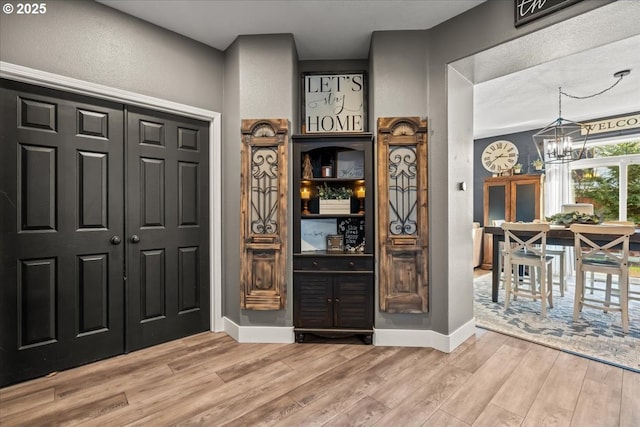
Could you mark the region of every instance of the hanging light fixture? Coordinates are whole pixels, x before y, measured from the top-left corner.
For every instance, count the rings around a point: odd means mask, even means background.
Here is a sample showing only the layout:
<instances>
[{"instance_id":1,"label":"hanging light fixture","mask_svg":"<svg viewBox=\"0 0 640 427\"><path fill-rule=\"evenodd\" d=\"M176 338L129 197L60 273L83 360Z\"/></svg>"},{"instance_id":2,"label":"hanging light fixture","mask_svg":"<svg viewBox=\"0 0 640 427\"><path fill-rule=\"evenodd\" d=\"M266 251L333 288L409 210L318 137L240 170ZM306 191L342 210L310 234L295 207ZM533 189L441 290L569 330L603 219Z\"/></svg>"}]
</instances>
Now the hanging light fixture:
<instances>
[{"instance_id":1,"label":"hanging light fixture","mask_svg":"<svg viewBox=\"0 0 640 427\"><path fill-rule=\"evenodd\" d=\"M558 102L559 110L557 119L532 136L540 159L547 163L566 163L586 157L586 145L589 135L590 129L581 123L575 122L562 118L562 111L561 107L562 95L576 99L585 99L594 97L604 93L610 90L620 82L624 76L630 74L630 70L625 70L614 73L614 77L618 78L615 83L606 89L592 95L581 97L568 94L562 91L561 87L558 88Z\"/></svg>"}]
</instances>

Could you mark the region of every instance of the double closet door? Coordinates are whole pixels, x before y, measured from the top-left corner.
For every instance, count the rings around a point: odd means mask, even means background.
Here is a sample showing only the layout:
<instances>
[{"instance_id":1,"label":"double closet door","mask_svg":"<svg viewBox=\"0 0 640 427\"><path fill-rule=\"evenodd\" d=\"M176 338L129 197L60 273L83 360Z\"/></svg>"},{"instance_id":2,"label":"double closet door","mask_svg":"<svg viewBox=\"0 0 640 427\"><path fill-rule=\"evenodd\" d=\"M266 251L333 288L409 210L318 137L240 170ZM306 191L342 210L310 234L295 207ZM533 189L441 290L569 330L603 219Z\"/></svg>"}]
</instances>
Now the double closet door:
<instances>
[{"instance_id":1,"label":"double closet door","mask_svg":"<svg viewBox=\"0 0 640 427\"><path fill-rule=\"evenodd\" d=\"M209 329L209 206L208 123L2 79L0 89L0 387L174 339Z\"/></svg>"}]
</instances>

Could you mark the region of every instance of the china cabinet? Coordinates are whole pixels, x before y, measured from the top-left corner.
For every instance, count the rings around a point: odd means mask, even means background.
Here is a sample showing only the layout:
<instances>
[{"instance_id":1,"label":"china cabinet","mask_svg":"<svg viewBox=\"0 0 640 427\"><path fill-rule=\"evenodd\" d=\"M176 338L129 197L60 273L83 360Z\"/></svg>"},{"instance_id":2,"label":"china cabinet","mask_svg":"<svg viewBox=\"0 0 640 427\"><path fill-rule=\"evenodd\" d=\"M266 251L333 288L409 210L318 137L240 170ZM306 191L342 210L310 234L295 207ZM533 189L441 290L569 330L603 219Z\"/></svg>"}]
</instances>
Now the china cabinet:
<instances>
[{"instance_id":1,"label":"china cabinet","mask_svg":"<svg viewBox=\"0 0 640 427\"><path fill-rule=\"evenodd\" d=\"M498 225L501 221L512 222L529 222L542 217L543 205L544 174L531 174L529 175L517 175L488 177L484 179L483 198L484 226ZM484 252L482 269L491 269L492 235L486 234L484 240Z\"/></svg>"},{"instance_id":2,"label":"china cabinet","mask_svg":"<svg viewBox=\"0 0 640 427\"><path fill-rule=\"evenodd\" d=\"M369 132L353 134L306 134L293 136L293 178L292 182L293 200L293 283L294 329L297 341L302 342L308 333L325 336L360 335L370 344L373 331L374 279L374 205L372 136Z\"/></svg>"}]
</instances>

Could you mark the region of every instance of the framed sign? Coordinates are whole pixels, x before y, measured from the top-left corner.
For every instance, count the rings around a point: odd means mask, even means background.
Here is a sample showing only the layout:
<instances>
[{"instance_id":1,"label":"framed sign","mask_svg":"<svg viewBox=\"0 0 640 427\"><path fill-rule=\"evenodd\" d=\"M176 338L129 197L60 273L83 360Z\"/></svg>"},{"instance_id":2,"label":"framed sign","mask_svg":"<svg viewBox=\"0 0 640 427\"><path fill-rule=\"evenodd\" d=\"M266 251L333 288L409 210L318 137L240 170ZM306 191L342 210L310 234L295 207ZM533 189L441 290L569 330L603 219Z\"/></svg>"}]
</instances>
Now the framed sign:
<instances>
[{"instance_id":1,"label":"framed sign","mask_svg":"<svg viewBox=\"0 0 640 427\"><path fill-rule=\"evenodd\" d=\"M344 237L339 234L334 235L327 235L326 252L344 252Z\"/></svg>"},{"instance_id":2,"label":"framed sign","mask_svg":"<svg viewBox=\"0 0 640 427\"><path fill-rule=\"evenodd\" d=\"M343 218L338 220L338 232L344 236L344 251L355 253L360 253L364 251L365 241L365 220L362 218Z\"/></svg>"},{"instance_id":3,"label":"framed sign","mask_svg":"<svg viewBox=\"0 0 640 427\"><path fill-rule=\"evenodd\" d=\"M336 177L341 178L360 179L364 178L364 151L350 150L352 151L340 151L336 153Z\"/></svg>"},{"instance_id":4,"label":"framed sign","mask_svg":"<svg viewBox=\"0 0 640 427\"><path fill-rule=\"evenodd\" d=\"M515 15L514 22L515 27L519 26L537 19L544 16L555 12L561 9L583 0L514 0Z\"/></svg>"},{"instance_id":5,"label":"framed sign","mask_svg":"<svg viewBox=\"0 0 640 427\"><path fill-rule=\"evenodd\" d=\"M329 219L305 219L301 220L301 252L312 251L322 251L326 250L327 236L337 234L336 218L331 218Z\"/></svg>"},{"instance_id":6,"label":"framed sign","mask_svg":"<svg viewBox=\"0 0 640 427\"><path fill-rule=\"evenodd\" d=\"M353 133L366 131L367 125L366 73L362 72L334 73L302 73L302 114L304 121L302 133Z\"/></svg>"}]
</instances>

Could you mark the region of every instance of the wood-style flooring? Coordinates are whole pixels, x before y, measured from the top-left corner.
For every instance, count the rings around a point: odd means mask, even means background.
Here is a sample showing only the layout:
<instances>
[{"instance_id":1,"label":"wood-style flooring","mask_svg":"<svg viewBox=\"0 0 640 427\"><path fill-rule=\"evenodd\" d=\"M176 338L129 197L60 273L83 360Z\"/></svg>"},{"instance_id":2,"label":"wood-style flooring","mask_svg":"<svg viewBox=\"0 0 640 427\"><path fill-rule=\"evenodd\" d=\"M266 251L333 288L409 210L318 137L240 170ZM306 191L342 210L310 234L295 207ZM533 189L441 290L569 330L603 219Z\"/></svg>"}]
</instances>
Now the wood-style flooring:
<instances>
[{"instance_id":1,"label":"wood-style flooring","mask_svg":"<svg viewBox=\"0 0 640 427\"><path fill-rule=\"evenodd\" d=\"M640 374L607 365L503 335L478 329L476 334L448 355L432 349L369 346L357 343L239 344L223 333L204 333L5 388L0 390L0 426L86 425L91 426L156 426L175 425L240 426L553 426L640 426Z\"/></svg>"}]
</instances>

